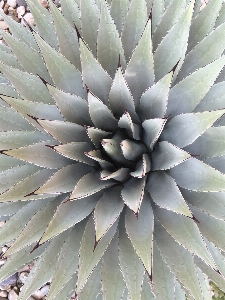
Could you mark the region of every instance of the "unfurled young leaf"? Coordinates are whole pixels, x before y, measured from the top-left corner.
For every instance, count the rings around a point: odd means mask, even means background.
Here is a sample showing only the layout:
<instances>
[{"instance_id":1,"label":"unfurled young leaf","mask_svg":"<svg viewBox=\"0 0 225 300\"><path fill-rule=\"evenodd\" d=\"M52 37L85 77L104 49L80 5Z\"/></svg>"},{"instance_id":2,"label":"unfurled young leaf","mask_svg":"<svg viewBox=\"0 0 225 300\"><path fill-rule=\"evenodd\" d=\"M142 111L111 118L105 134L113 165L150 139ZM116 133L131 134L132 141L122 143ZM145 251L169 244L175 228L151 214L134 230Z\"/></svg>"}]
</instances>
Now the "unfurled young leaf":
<instances>
[{"instance_id":1,"label":"unfurled young leaf","mask_svg":"<svg viewBox=\"0 0 225 300\"><path fill-rule=\"evenodd\" d=\"M56 151L64 156L69 158L73 160L77 160L78 162L82 162L91 166L95 166L96 165L94 161L88 157L86 156L88 155L84 154L91 150L93 150L93 145L87 142L71 142L73 143L62 144L64 145L55 146L54 148Z\"/></svg>"},{"instance_id":2,"label":"unfurled young leaf","mask_svg":"<svg viewBox=\"0 0 225 300\"><path fill-rule=\"evenodd\" d=\"M152 155L152 170L164 170L172 168L177 165L181 163L187 159L191 157L192 156L188 153L170 143L166 141L162 141L157 144L154 149Z\"/></svg>"},{"instance_id":3,"label":"unfurled young leaf","mask_svg":"<svg viewBox=\"0 0 225 300\"><path fill-rule=\"evenodd\" d=\"M166 119L154 118L152 119L145 120L142 124L143 132L143 139L145 143L145 144L150 151L152 151L161 133L162 132L166 122Z\"/></svg>"},{"instance_id":4,"label":"unfurled young leaf","mask_svg":"<svg viewBox=\"0 0 225 300\"><path fill-rule=\"evenodd\" d=\"M81 177L91 171L91 167L82 163L79 163L75 164L69 165L63 168L58 171L41 187L37 190L36 189L35 194L49 194L47 193L59 194L63 193L70 192L72 191L75 185Z\"/></svg>"},{"instance_id":5,"label":"unfurled young leaf","mask_svg":"<svg viewBox=\"0 0 225 300\"><path fill-rule=\"evenodd\" d=\"M87 136L85 128L82 126L77 124L66 122L55 121L43 120L38 120L38 122L51 136L57 140L62 143L77 142L88 142L89 140L88 136Z\"/></svg>"},{"instance_id":6,"label":"unfurled young leaf","mask_svg":"<svg viewBox=\"0 0 225 300\"><path fill-rule=\"evenodd\" d=\"M10 246L3 256L8 260L0 270L0 282L19 271L27 264L35 263L31 272L17 299L26 300L49 280L52 280L46 300L71 300L71 296L79 300L210 300L208 281L214 281L223 291L225 284L225 146L225 67L225 7L222 0L210 0L205 4L200 0L63 0L58 8L57 1L49 0L47 9L37 0L26 0L36 25L30 25L24 19L24 27L11 18L11 13L0 12L9 29L1 34L4 40L0 46L0 221L6 223L0 229L0 246Z\"/></svg>"}]
</instances>

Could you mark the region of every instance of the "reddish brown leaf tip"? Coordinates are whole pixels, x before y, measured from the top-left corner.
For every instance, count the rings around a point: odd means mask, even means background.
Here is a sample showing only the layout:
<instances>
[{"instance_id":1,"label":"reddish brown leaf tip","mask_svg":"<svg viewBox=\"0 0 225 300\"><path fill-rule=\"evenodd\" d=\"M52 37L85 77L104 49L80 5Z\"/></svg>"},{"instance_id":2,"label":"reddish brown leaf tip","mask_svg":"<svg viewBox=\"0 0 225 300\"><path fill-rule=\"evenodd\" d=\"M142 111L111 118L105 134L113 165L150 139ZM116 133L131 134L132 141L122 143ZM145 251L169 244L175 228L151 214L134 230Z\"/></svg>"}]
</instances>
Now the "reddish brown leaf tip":
<instances>
[{"instance_id":1,"label":"reddish brown leaf tip","mask_svg":"<svg viewBox=\"0 0 225 300\"><path fill-rule=\"evenodd\" d=\"M136 211L135 215L138 221L138 219L139 213L137 212Z\"/></svg>"},{"instance_id":2,"label":"reddish brown leaf tip","mask_svg":"<svg viewBox=\"0 0 225 300\"><path fill-rule=\"evenodd\" d=\"M83 41L82 37L79 32L77 27L75 23L74 22L74 26L77 34L78 39L82 39Z\"/></svg>"},{"instance_id":3,"label":"reddish brown leaf tip","mask_svg":"<svg viewBox=\"0 0 225 300\"><path fill-rule=\"evenodd\" d=\"M29 29L31 32L34 32L34 30L31 26L26 20L27 19L22 18L22 19L24 23Z\"/></svg>"},{"instance_id":4,"label":"reddish brown leaf tip","mask_svg":"<svg viewBox=\"0 0 225 300\"><path fill-rule=\"evenodd\" d=\"M40 246L39 241L31 251L30 254L31 254Z\"/></svg>"},{"instance_id":5,"label":"reddish brown leaf tip","mask_svg":"<svg viewBox=\"0 0 225 300\"><path fill-rule=\"evenodd\" d=\"M66 203L71 201L69 197L67 199L62 202L62 204Z\"/></svg>"},{"instance_id":6,"label":"reddish brown leaf tip","mask_svg":"<svg viewBox=\"0 0 225 300\"><path fill-rule=\"evenodd\" d=\"M31 118L37 122L39 124L38 120L39 119L31 115L27 114L27 116Z\"/></svg>"},{"instance_id":7,"label":"reddish brown leaf tip","mask_svg":"<svg viewBox=\"0 0 225 300\"><path fill-rule=\"evenodd\" d=\"M194 215L193 215L192 219L197 223L200 224L200 222L196 219Z\"/></svg>"},{"instance_id":8,"label":"reddish brown leaf tip","mask_svg":"<svg viewBox=\"0 0 225 300\"><path fill-rule=\"evenodd\" d=\"M47 86L48 82L43 78L40 76L38 76L45 85Z\"/></svg>"},{"instance_id":9,"label":"reddish brown leaf tip","mask_svg":"<svg viewBox=\"0 0 225 300\"><path fill-rule=\"evenodd\" d=\"M168 118L172 115L170 114L166 116L162 119L168 120L166 119L170 119Z\"/></svg>"},{"instance_id":10,"label":"reddish brown leaf tip","mask_svg":"<svg viewBox=\"0 0 225 300\"><path fill-rule=\"evenodd\" d=\"M223 276L219 270L218 269L214 270L221 276Z\"/></svg>"},{"instance_id":11,"label":"reddish brown leaf tip","mask_svg":"<svg viewBox=\"0 0 225 300\"><path fill-rule=\"evenodd\" d=\"M35 192L35 191L32 192L24 196L24 198L27 197L34 195L36 195Z\"/></svg>"},{"instance_id":12,"label":"reddish brown leaf tip","mask_svg":"<svg viewBox=\"0 0 225 300\"><path fill-rule=\"evenodd\" d=\"M197 157L201 155L196 154L191 154L190 153L191 157Z\"/></svg>"},{"instance_id":13,"label":"reddish brown leaf tip","mask_svg":"<svg viewBox=\"0 0 225 300\"><path fill-rule=\"evenodd\" d=\"M174 67L173 67L169 73L172 71L174 73L180 61L180 58Z\"/></svg>"},{"instance_id":14,"label":"reddish brown leaf tip","mask_svg":"<svg viewBox=\"0 0 225 300\"><path fill-rule=\"evenodd\" d=\"M121 68L121 58L119 53L118 66L118 68Z\"/></svg>"},{"instance_id":15,"label":"reddish brown leaf tip","mask_svg":"<svg viewBox=\"0 0 225 300\"><path fill-rule=\"evenodd\" d=\"M96 236L95 238L95 243L93 251L94 252L99 242L100 241L96 241Z\"/></svg>"},{"instance_id":16,"label":"reddish brown leaf tip","mask_svg":"<svg viewBox=\"0 0 225 300\"><path fill-rule=\"evenodd\" d=\"M54 150L55 150L54 147L56 146L49 145L45 145L45 146Z\"/></svg>"}]
</instances>

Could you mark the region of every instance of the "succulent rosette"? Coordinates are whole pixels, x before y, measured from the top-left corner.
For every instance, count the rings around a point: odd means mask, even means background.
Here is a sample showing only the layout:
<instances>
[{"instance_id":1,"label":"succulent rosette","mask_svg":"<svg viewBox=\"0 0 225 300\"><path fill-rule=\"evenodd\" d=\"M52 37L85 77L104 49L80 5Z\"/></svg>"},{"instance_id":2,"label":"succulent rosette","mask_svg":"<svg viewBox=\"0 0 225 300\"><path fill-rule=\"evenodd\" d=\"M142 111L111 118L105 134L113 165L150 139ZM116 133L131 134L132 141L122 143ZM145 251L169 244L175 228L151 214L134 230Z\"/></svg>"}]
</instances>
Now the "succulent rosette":
<instances>
[{"instance_id":1,"label":"succulent rosette","mask_svg":"<svg viewBox=\"0 0 225 300\"><path fill-rule=\"evenodd\" d=\"M49 0L50 10L45 10L37 0L26 0L38 26L22 27L6 15L2 15L11 33L1 32L6 45L0 44L1 61L0 66L0 130L0 221L7 221L0 231L0 245L10 243L11 247L3 255L9 259L0 271L0 281L4 280L28 263L36 262L19 296L19 300L25 300L52 277L50 290L46 299L68 300L75 291L77 299L132 300L185 300L185 295L194 300L211 299L208 283L208 277L224 290L225 264L224 258L225 244L225 142L225 81L225 58L223 54L225 47L225 7L222 0L212 0L200 11L200 1L176 0L171 1L131 0L67 0L61 1L61 11Z\"/></svg>"}]
</instances>

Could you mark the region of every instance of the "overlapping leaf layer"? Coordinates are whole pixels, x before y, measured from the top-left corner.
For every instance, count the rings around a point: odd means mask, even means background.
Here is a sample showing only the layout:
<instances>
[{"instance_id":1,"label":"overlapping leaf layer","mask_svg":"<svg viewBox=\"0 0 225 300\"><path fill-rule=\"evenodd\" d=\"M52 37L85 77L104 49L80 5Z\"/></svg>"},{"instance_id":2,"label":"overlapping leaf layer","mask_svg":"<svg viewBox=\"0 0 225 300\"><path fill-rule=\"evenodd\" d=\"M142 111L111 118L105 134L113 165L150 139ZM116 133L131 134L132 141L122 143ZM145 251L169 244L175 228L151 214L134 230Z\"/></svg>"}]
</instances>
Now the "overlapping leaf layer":
<instances>
[{"instance_id":1,"label":"overlapping leaf layer","mask_svg":"<svg viewBox=\"0 0 225 300\"><path fill-rule=\"evenodd\" d=\"M128 300L185 300L185 295L194 300L210 300L207 278L212 279L223 291L225 284L225 120L223 116L225 112L225 55L225 5L222 0L212 0L201 10L199 0L65 0L61 1L61 11L49 0L50 10L43 9L38 0L26 0L38 26L23 28L3 14L11 33L0 32L8 46L0 45L1 60L0 65L0 221L7 221L0 231L0 244L12 243L5 255L10 257L7 262L0 270L0 282L31 261L36 261L18 299L25 300L52 277L52 283L46 300L66 300L75 292L78 300Z\"/></svg>"}]
</instances>

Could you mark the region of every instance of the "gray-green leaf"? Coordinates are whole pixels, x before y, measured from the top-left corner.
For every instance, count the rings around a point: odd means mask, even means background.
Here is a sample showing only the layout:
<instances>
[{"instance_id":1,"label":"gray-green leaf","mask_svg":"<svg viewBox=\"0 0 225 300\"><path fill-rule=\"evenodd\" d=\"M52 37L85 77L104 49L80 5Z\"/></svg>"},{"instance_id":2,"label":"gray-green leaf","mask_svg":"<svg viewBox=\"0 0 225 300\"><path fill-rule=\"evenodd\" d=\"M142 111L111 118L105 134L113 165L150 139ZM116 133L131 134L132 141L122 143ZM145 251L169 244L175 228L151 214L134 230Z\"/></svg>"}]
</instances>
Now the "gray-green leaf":
<instances>
[{"instance_id":1,"label":"gray-green leaf","mask_svg":"<svg viewBox=\"0 0 225 300\"><path fill-rule=\"evenodd\" d=\"M81 1L80 2L81 18L81 22L82 38L84 39L91 50L94 56L96 56L97 52L97 39L99 24L100 16L100 12L94 0L83 0Z\"/></svg>"},{"instance_id":2,"label":"gray-green leaf","mask_svg":"<svg viewBox=\"0 0 225 300\"><path fill-rule=\"evenodd\" d=\"M138 113L142 121L145 121L146 119L157 118L163 118L165 115L167 107L168 98L169 90L173 73L171 72L167 74L159 81L145 92L141 97L140 101L140 105L138 109Z\"/></svg>"},{"instance_id":3,"label":"gray-green leaf","mask_svg":"<svg viewBox=\"0 0 225 300\"><path fill-rule=\"evenodd\" d=\"M54 24L56 30L59 46L60 51L65 57L67 59L79 70L81 69L80 56L79 46L77 34L73 27L69 24L69 20L68 19L63 17L56 6L51 2L53 1L49 1L50 6L52 15L53 16ZM68 1L63 1L66 2Z\"/></svg>"},{"instance_id":4,"label":"gray-green leaf","mask_svg":"<svg viewBox=\"0 0 225 300\"><path fill-rule=\"evenodd\" d=\"M212 126L214 122L222 116L225 112L224 108L223 110L211 111L207 111L200 113L193 113L181 114L174 117L169 121L167 123L160 137L160 140L166 140L179 147L182 148L192 143L210 127Z\"/></svg>"},{"instance_id":5,"label":"gray-green leaf","mask_svg":"<svg viewBox=\"0 0 225 300\"><path fill-rule=\"evenodd\" d=\"M135 1L137 0L131 0L130 3L129 9L125 20L123 29L122 34L122 41L124 48L124 50L127 61L129 61L133 51L138 43L142 33L143 33L145 26L147 22L147 12L146 1L144 0ZM149 32L149 36L150 38L150 34Z\"/></svg>"},{"instance_id":6,"label":"gray-green leaf","mask_svg":"<svg viewBox=\"0 0 225 300\"><path fill-rule=\"evenodd\" d=\"M192 254L176 242L166 231L159 222L160 221L155 221L154 234L155 239L158 247L165 263L169 266L171 270L181 283L184 284L187 289L193 296L195 300L202 300L202 295L197 276L196 272L196 268L193 259Z\"/></svg>"},{"instance_id":7,"label":"gray-green leaf","mask_svg":"<svg viewBox=\"0 0 225 300\"><path fill-rule=\"evenodd\" d=\"M192 16L194 1L191 1L187 8L181 17L178 21L167 34L159 45L154 55L155 73L156 79L157 81L163 77L169 72L171 71L181 58L184 50L186 48L187 44L189 30ZM168 55L168 49L170 49L170 55Z\"/></svg>"},{"instance_id":8,"label":"gray-green leaf","mask_svg":"<svg viewBox=\"0 0 225 300\"><path fill-rule=\"evenodd\" d=\"M79 263L78 275L77 288L77 294L81 291L88 278L99 261L103 255L108 246L116 232L117 228L118 222L116 221L103 237L96 246L95 235L95 230L94 221L91 216L88 222L82 239L79 256L80 256Z\"/></svg>"},{"instance_id":9,"label":"gray-green leaf","mask_svg":"<svg viewBox=\"0 0 225 300\"><path fill-rule=\"evenodd\" d=\"M105 0L101 0L101 11L99 28L98 32L97 47L97 57L99 62L102 66L109 74L112 77L114 77L118 64L120 57L120 62L124 68L126 64L122 43L115 25L113 20L111 16Z\"/></svg>"},{"instance_id":10,"label":"gray-green leaf","mask_svg":"<svg viewBox=\"0 0 225 300\"><path fill-rule=\"evenodd\" d=\"M167 171L175 180L178 185L184 188L195 191L204 192L216 192L225 191L225 174L223 174L217 170L199 160L195 158L189 158L189 159L175 167Z\"/></svg>"},{"instance_id":11,"label":"gray-green leaf","mask_svg":"<svg viewBox=\"0 0 225 300\"><path fill-rule=\"evenodd\" d=\"M59 235L66 230L71 227L78 223L88 216L93 210L96 204L100 197L100 196L101 195L97 194L94 196L88 197L85 199L78 200L73 202L69 201L63 203L59 206L48 227L41 239L39 243L43 243L52 238L55 236Z\"/></svg>"},{"instance_id":12,"label":"gray-green leaf","mask_svg":"<svg viewBox=\"0 0 225 300\"><path fill-rule=\"evenodd\" d=\"M131 177L123 184L123 188L121 194L123 199L125 203L134 213L138 213L139 210L141 205L144 194L144 190L146 181L146 177L141 178Z\"/></svg>"},{"instance_id":13,"label":"gray-green leaf","mask_svg":"<svg viewBox=\"0 0 225 300\"><path fill-rule=\"evenodd\" d=\"M100 180L100 177L99 172L92 172L83 176L78 182L70 197L70 199L74 200L83 198L94 194L98 192L115 184L115 182L114 180L110 180L104 181L105 180Z\"/></svg>"},{"instance_id":14,"label":"gray-green leaf","mask_svg":"<svg viewBox=\"0 0 225 300\"><path fill-rule=\"evenodd\" d=\"M82 81L81 75L80 71L75 68L75 66L70 63L65 57L50 46L39 36L36 33L35 36L42 53L46 64L50 74L57 88L64 90L66 92L74 94L83 98L87 97L83 86Z\"/></svg>"},{"instance_id":15,"label":"gray-green leaf","mask_svg":"<svg viewBox=\"0 0 225 300\"><path fill-rule=\"evenodd\" d=\"M153 244L152 240L153 232L153 223L154 225L153 217L153 213L150 202L149 196L145 191L145 193L138 215L138 219L131 210L127 208L126 210L125 227L132 244L138 255L142 261L150 277L152 271L152 252Z\"/></svg>"},{"instance_id":16,"label":"gray-green leaf","mask_svg":"<svg viewBox=\"0 0 225 300\"><path fill-rule=\"evenodd\" d=\"M134 300L139 299L140 296L143 279L144 272L144 268L142 262L139 258L134 249L133 248L132 244L126 232L125 225L121 222L120 226L119 235L119 258L122 272L129 294L129 299Z\"/></svg>"},{"instance_id":17,"label":"gray-green leaf","mask_svg":"<svg viewBox=\"0 0 225 300\"><path fill-rule=\"evenodd\" d=\"M80 50L82 69L82 75L84 84L90 89L93 94L97 96L100 100L102 100L104 104L108 105L108 97L112 82L111 78L106 71L105 71L97 60L90 51L85 44L82 39L79 40L80 44Z\"/></svg>"},{"instance_id":18,"label":"gray-green leaf","mask_svg":"<svg viewBox=\"0 0 225 300\"><path fill-rule=\"evenodd\" d=\"M210 253L206 247L197 225L190 217L183 216L183 215L154 206L154 212L157 218L169 234L181 245L186 249L192 253L198 256L202 259L209 265L216 270L215 262L214 262Z\"/></svg>"},{"instance_id":19,"label":"gray-green leaf","mask_svg":"<svg viewBox=\"0 0 225 300\"><path fill-rule=\"evenodd\" d=\"M152 170L164 170L172 168L177 165L181 163L187 159L191 157L191 155L185 151L181 149L166 141L162 141L162 142L157 143L153 150L151 157L152 161Z\"/></svg>"},{"instance_id":20,"label":"gray-green leaf","mask_svg":"<svg viewBox=\"0 0 225 300\"><path fill-rule=\"evenodd\" d=\"M152 49L151 34L151 22L149 21L146 26L142 36L138 44L134 50L131 58L125 71L124 75L133 96L136 106L140 105L139 104L141 95L150 87L154 84L154 66ZM133 1L136 3L138 1Z\"/></svg>"},{"instance_id":21,"label":"gray-green leaf","mask_svg":"<svg viewBox=\"0 0 225 300\"><path fill-rule=\"evenodd\" d=\"M106 250L103 257L102 274L102 282L103 296L105 300L121 300L125 284L123 280L123 277L120 268L118 254L118 245L119 241L118 238L118 234L116 233L110 244Z\"/></svg>"},{"instance_id":22,"label":"gray-green leaf","mask_svg":"<svg viewBox=\"0 0 225 300\"><path fill-rule=\"evenodd\" d=\"M182 196L178 187L172 177L171 177L164 171L156 171L149 174L146 186L147 191L149 192L154 202L159 206L175 212L179 214L182 214L187 216L192 217L192 215L189 209L187 204Z\"/></svg>"},{"instance_id":23,"label":"gray-green leaf","mask_svg":"<svg viewBox=\"0 0 225 300\"><path fill-rule=\"evenodd\" d=\"M124 205L124 204L121 198L121 187L117 186L110 189L106 189L106 190L103 195L98 202L95 208L94 213L95 227L96 235L95 233L96 238L96 242L98 242L105 234L118 218L123 209Z\"/></svg>"}]
</instances>

